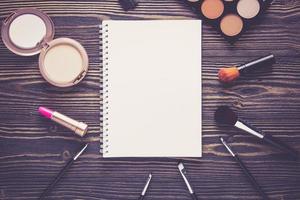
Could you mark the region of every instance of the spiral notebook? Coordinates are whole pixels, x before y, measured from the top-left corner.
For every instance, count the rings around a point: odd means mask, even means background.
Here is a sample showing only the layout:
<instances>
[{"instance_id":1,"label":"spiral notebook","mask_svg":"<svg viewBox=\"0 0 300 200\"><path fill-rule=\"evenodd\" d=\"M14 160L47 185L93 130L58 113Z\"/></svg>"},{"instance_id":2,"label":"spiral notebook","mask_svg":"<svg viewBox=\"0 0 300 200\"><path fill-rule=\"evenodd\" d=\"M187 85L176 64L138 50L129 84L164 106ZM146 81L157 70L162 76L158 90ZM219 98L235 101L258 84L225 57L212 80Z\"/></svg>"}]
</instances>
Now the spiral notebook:
<instances>
[{"instance_id":1,"label":"spiral notebook","mask_svg":"<svg viewBox=\"0 0 300 200\"><path fill-rule=\"evenodd\" d=\"M103 65L102 93L103 103L101 107L102 113L102 130L101 151L104 157L202 157L201 122L201 20L163 20L145 21L103 21L100 29Z\"/></svg>"}]
</instances>

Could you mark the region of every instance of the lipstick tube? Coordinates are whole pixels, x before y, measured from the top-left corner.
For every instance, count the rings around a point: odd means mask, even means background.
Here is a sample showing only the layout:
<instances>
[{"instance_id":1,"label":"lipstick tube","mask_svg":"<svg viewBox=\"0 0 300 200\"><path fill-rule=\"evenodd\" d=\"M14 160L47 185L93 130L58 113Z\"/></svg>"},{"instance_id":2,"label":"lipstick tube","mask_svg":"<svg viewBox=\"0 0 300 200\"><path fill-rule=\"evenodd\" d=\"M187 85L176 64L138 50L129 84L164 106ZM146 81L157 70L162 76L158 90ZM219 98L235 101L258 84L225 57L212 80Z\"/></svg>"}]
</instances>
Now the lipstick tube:
<instances>
[{"instance_id":1,"label":"lipstick tube","mask_svg":"<svg viewBox=\"0 0 300 200\"><path fill-rule=\"evenodd\" d=\"M82 122L77 121L67 116L55 111L53 111L47 108L43 107L39 107L39 113L45 117L52 120L65 127L71 130L77 134L78 135L82 137L87 133L88 125Z\"/></svg>"}]
</instances>

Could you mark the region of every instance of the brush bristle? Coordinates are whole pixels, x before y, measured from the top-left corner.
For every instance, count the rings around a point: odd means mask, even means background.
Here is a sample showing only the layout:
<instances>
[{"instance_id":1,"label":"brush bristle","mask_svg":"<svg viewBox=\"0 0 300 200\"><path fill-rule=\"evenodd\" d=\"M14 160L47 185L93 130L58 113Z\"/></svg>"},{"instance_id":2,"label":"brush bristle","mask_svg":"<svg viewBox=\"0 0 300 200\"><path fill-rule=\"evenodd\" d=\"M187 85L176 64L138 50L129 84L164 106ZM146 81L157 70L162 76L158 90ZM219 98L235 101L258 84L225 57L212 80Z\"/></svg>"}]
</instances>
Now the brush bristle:
<instances>
[{"instance_id":1,"label":"brush bristle","mask_svg":"<svg viewBox=\"0 0 300 200\"><path fill-rule=\"evenodd\" d=\"M224 83L228 83L237 79L240 75L240 73L237 67L231 67L229 68L221 68L219 71L218 76L220 81Z\"/></svg>"},{"instance_id":2,"label":"brush bristle","mask_svg":"<svg viewBox=\"0 0 300 200\"><path fill-rule=\"evenodd\" d=\"M237 115L235 114L233 110L232 110L227 106L220 106L216 111L214 117L217 123L232 125L234 125L238 119Z\"/></svg>"}]
</instances>

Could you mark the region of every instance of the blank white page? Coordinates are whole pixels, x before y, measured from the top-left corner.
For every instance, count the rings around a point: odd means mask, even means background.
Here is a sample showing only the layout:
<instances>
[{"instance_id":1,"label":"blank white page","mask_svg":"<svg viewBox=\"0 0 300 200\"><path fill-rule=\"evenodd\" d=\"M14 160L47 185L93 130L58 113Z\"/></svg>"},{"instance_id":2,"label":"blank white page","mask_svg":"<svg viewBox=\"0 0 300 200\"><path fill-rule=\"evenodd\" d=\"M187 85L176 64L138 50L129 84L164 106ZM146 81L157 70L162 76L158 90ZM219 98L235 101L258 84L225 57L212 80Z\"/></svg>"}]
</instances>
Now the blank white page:
<instances>
[{"instance_id":1,"label":"blank white page","mask_svg":"<svg viewBox=\"0 0 300 200\"><path fill-rule=\"evenodd\" d=\"M103 54L107 53L106 77L107 83L105 89L108 98L104 100L106 109L103 115L105 127L104 134L104 157L202 157L201 122L201 20L157 20L155 21L104 21L102 25L107 32L106 45Z\"/></svg>"}]
</instances>

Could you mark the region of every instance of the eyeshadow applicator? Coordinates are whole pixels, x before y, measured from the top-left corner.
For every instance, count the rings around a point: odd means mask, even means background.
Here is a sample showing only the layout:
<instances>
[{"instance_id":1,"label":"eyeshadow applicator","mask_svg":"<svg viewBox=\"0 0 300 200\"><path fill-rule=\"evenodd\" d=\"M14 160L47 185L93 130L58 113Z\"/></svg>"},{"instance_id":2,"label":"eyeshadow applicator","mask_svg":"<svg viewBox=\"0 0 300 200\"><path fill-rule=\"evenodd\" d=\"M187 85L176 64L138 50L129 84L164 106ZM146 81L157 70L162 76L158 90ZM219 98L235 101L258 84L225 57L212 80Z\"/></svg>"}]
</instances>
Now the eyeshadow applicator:
<instances>
[{"instance_id":1,"label":"eyeshadow applicator","mask_svg":"<svg viewBox=\"0 0 300 200\"><path fill-rule=\"evenodd\" d=\"M261 58L260 58L245 64L239 66L235 66L226 68L221 68L218 73L219 80L224 83L228 83L233 81L237 79L240 75L242 73L246 71L244 70L253 67L254 67L268 63L274 63L275 61L275 56L272 54L269 55Z\"/></svg>"},{"instance_id":2,"label":"eyeshadow applicator","mask_svg":"<svg viewBox=\"0 0 300 200\"><path fill-rule=\"evenodd\" d=\"M236 161L239 165L243 172L247 177L253 186L258 192L262 197L265 200L269 200L268 196L267 196L261 188L259 184L257 182L254 177L236 153L235 154L231 148L230 148L222 137L220 137L220 139L222 143L228 151Z\"/></svg>"},{"instance_id":3,"label":"eyeshadow applicator","mask_svg":"<svg viewBox=\"0 0 300 200\"><path fill-rule=\"evenodd\" d=\"M85 144L85 145L81 147L79 152L76 155L76 156L69 160L66 164L61 170L59 173L46 189L43 192L40 196L38 200L41 200L45 198L51 191L60 180L67 171L73 164L78 158L85 150L87 148L88 144Z\"/></svg>"},{"instance_id":4,"label":"eyeshadow applicator","mask_svg":"<svg viewBox=\"0 0 300 200\"><path fill-rule=\"evenodd\" d=\"M178 165L178 169L184 181L191 196L193 200L198 200L197 196L194 191L191 185L188 177L187 174L185 167L182 162L179 162Z\"/></svg>"},{"instance_id":5,"label":"eyeshadow applicator","mask_svg":"<svg viewBox=\"0 0 300 200\"><path fill-rule=\"evenodd\" d=\"M269 134L264 134L259 131L244 121L238 118L238 117L234 111L232 110L227 106L220 106L216 111L214 117L217 123L230 125L240 129L247 132L254 136L259 138L266 143L282 151L288 153L294 160L298 159L298 152L297 152L293 149L281 141L277 138L275 138Z\"/></svg>"},{"instance_id":6,"label":"eyeshadow applicator","mask_svg":"<svg viewBox=\"0 0 300 200\"><path fill-rule=\"evenodd\" d=\"M151 172L148 176L147 180L140 196L138 199L139 200L143 200L145 196L149 186L152 179L152 174Z\"/></svg>"}]
</instances>

